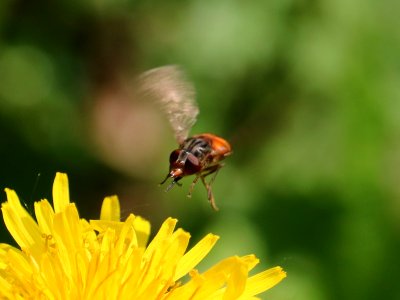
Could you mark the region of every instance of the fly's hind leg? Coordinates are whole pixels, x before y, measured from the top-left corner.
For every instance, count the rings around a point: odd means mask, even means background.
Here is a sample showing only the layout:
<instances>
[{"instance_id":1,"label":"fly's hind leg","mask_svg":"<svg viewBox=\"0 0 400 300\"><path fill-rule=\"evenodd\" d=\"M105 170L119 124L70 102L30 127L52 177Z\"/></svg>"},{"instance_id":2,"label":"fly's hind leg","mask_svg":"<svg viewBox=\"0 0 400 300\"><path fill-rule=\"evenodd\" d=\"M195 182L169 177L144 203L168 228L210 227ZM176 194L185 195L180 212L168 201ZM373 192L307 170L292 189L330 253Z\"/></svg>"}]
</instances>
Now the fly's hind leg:
<instances>
[{"instance_id":1,"label":"fly's hind leg","mask_svg":"<svg viewBox=\"0 0 400 300\"><path fill-rule=\"evenodd\" d=\"M218 211L219 210L217 206L216 207L215 199L212 192L211 185L206 182L203 176L201 178L204 185L207 190L208 198L209 201L212 208L216 211Z\"/></svg>"},{"instance_id":2,"label":"fly's hind leg","mask_svg":"<svg viewBox=\"0 0 400 300\"><path fill-rule=\"evenodd\" d=\"M222 164L218 164L218 165L213 166L207 170L206 169L205 173L201 174L200 177L207 191L208 199L212 208L216 211L218 211L219 210L217 206L216 207L215 199L213 195L211 186L214 181L219 170L223 165ZM205 181L205 177L212 174L214 174L208 183Z\"/></svg>"}]
</instances>

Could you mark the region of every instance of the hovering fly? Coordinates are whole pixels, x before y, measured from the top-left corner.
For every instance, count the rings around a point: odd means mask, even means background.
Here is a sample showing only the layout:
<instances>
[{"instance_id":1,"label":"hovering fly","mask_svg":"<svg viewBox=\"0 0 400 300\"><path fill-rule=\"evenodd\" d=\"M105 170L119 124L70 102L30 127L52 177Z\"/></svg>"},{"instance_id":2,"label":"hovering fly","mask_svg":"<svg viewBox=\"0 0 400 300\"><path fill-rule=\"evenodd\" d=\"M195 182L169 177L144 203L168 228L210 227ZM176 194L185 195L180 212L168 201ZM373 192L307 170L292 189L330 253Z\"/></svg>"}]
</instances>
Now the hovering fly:
<instances>
[{"instance_id":1,"label":"hovering fly","mask_svg":"<svg viewBox=\"0 0 400 300\"><path fill-rule=\"evenodd\" d=\"M191 197L193 189L200 178L207 191L208 200L214 210L218 210L216 205L211 186L214 181L219 169L223 167L221 161L232 153L231 146L225 139L210 133L201 134L188 137L188 133L196 121L196 118L199 112L195 99L195 92L193 84L187 80L183 71L177 66L165 66L150 70L142 74L139 79L140 94L151 98L159 104L166 115L171 125L178 143L178 148L172 151L169 158L169 171L165 178L159 185L163 185L170 177L172 180L166 189L167 192L175 185L181 185L179 181L184 177L194 175L195 177L189 189L188 197ZM213 175L207 183L205 179L209 175Z\"/></svg>"}]
</instances>

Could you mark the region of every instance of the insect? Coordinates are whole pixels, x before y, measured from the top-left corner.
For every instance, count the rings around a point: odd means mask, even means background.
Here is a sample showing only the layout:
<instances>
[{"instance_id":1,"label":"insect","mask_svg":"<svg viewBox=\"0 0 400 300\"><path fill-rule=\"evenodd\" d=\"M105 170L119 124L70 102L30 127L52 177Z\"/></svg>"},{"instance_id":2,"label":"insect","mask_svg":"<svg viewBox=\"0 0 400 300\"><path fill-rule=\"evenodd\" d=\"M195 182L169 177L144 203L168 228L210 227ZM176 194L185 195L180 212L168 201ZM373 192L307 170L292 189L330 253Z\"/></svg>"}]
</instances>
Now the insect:
<instances>
[{"instance_id":1,"label":"insect","mask_svg":"<svg viewBox=\"0 0 400 300\"><path fill-rule=\"evenodd\" d=\"M166 189L167 192L176 185L181 185L179 181L184 177L194 175L195 177L189 189L188 197L191 197L192 192L196 184L200 179L207 190L207 194L210 204L214 210L218 210L212 191L212 185L218 172L223 166L222 160L231 154L232 150L230 144L224 139L216 135L209 133L200 134L188 137L188 133L196 121L197 116L199 112L195 99L195 92L193 84L187 80L185 75L181 69L177 66L166 66L154 69L146 72L139 77L140 94L151 98L161 106L167 117L171 125L178 143L179 147L171 152L169 159L169 171L165 178L159 185L163 185L169 178L173 179ZM211 179L207 183L205 177L212 175Z\"/></svg>"}]
</instances>

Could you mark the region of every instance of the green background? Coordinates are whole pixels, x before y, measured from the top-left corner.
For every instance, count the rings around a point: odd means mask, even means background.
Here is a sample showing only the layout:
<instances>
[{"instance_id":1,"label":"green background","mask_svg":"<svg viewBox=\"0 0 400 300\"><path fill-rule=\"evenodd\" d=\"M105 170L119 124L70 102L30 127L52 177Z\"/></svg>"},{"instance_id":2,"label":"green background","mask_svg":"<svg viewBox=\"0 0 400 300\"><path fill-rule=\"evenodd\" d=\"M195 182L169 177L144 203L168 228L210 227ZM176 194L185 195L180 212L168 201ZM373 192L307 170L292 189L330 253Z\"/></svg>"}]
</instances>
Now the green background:
<instances>
[{"instance_id":1,"label":"green background","mask_svg":"<svg viewBox=\"0 0 400 300\"><path fill-rule=\"evenodd\" d=\"M278 265L287 271L288 277L279 285L262 296L269 299L400 299L399 279L400 185L400 1L308 1L304 0L244 1L130 1L126 0L52 1L2 0L0 4L0 186L14 188L30 212L34 202L44 197L51 199L51 187L56 170L69 173L71 199L77 203L83 218L98 218L102 197L116 193L121 200L123 217L132 212L151 220L154 234L167 216L178 217L180 226L191 232L193 244L210 231L221 236L220 241L200 267L200 271L228 255L255 253L261 260L259 270ZM220 210L217 214L209 208L204 188L199 183L191 200L186 197L191 178L184 179L182 188L176 187L168 193L157 186L167 173L169 152L177 146L167 121L159 112L159 107L131 98L134 74L166 64L180 64L196 86L200 115L191 133L211 132L222 136L232 143L234 152L216 178L214 192ZM3 227L2 241L11 241Z\"/></svg>"}]
</instances>

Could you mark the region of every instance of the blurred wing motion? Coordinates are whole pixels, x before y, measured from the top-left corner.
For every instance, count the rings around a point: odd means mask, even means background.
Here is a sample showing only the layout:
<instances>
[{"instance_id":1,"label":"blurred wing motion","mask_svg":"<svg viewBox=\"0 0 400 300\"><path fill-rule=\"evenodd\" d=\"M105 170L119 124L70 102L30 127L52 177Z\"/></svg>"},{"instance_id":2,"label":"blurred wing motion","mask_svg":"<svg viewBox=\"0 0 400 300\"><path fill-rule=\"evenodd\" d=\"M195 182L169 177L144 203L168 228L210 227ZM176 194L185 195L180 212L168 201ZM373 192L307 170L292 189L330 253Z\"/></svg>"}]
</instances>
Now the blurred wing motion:
<instances>
[{"instance_id":1,"label":"blurred wing motion","mask_svg":"<svg viewBox=\"0 0 400 300\"><path fill-rule=\"evenodd\" d=\"M138 79L138 87L140 96L149 98L160 106L166 115L173 129L177 141L181 145L187 137L190 130L196 121L196 118L199 112L195 99L195 90L193 85L186 77L183 71L178 66L170 65L152 69L140 75Z\"/></svg>"}]
</instances>

